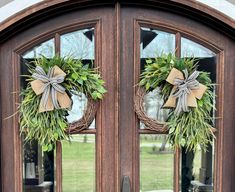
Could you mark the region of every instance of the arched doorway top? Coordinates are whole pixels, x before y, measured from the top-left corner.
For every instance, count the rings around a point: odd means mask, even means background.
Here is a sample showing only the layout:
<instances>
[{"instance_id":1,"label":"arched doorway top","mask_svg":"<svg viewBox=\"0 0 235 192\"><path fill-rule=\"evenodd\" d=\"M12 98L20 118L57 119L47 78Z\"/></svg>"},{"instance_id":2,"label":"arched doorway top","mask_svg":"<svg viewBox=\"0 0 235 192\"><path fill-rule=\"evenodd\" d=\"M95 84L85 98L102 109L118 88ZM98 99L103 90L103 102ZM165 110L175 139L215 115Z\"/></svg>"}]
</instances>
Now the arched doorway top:
<instances>
[{"instance_id":1,"label":"arched doorway top","mask_svg":"<svg viewBox=\"0 0 235 192\"><path fill-rule=\"evenodd\" d=\"M95 5L114 4L118 1L112 0L103 0L98 3L94 0L78 0L74 1L64 0L45 0L35 4L17 13L5 20L0 24L0 42L9 37L9 34L13 35L14 33L23 29L33 24L46 18L51 17L66 11L77 9L81 7L90 6ZM145 5L149 7L154 7L158 9L162 9L167 10L171 12L177 12L177 14L187 15L189 17L202 21L218 30L222 31L231 37L235 35L235 21L231 18L215 9L199 2L195 2L194 0L172 0L168 1L152 0L140 0L133 2L126 0L119 0L120 4L139 5Z\"/></svg>"}]
</instances>

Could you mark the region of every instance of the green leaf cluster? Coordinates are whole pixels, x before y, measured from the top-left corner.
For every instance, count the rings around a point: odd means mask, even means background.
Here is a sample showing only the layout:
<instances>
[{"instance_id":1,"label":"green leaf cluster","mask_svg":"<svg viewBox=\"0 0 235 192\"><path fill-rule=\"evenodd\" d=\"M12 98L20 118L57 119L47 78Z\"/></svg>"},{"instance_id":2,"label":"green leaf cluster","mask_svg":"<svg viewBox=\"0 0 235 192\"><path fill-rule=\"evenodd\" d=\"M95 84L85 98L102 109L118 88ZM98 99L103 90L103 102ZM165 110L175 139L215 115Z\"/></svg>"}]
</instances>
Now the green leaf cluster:
<instances>
[{"instance_id":1,"label":"green leaf cluster","mask_svg":"<svg viewBox=\"0 0 235 192\"><path fill-rule=\"evenodd\" d=\"M42 57L28 64L27 63L30 75L24 75L27 79L28 83L25 89L21 90L21 96L22 100L20 106L20 131L25 134L25 141L37 140L43 147L43 151L49 151L53 149L54 145L57 140L69 139L69 135L65 133L68 126L66 118L69 109L55 109L54 111L50 111L39 113L39 104L41 99L41 95L37 96L34 92L31 87L30 82L34 80L31 76L35 71L35 67L38 65L42 67L48 73L49 68L56 65L62 69L66 74L65 80L62 84L66 89L69 95L73 94L77 94L81 92L88 96L91 96L94 100L98 100L103 98L104 93L106 93L106 89L104 87L104 82L101 77L97 70L89 67L89 64L83 65L82 60L76 60L72 58L62 58L56 55L55 57L48 59L46 57Z\"/></svg>"},{"instance_id":2,"label":"green leaf cluster","mask_svg":"<svg viewBox=\"0 0 235 192\"><path fill-rule=\"evenodd\" d=\"M168 138L173 147L184 147L188 150L196 151L199 146L204 150L206 150L207 146L211 143L214 137L215 137L211 129L213 123L212 112L214 108L213 102L215 95L213 91L214 87L212 83L208 72L201 71L197 79L199 82L207 86L208 88L201 99L197 101L197 108L190 108L190 111L181 113L179 116L174 115L174 108L172 108L168 116L166 123L169 130ZM190 74L197 69L197 63L194 58L176 58L172 53L167 55L162 55L161 57L152 59L146 59L146 63L144 71L141 73L139 85L143 87L148 91L158 88L160 88L163 99L166 101L169 97L171 93L173 86L166 81L167 78L172 68L175 68L181 71L187 69Z\"/></svg>"}]
</instances>

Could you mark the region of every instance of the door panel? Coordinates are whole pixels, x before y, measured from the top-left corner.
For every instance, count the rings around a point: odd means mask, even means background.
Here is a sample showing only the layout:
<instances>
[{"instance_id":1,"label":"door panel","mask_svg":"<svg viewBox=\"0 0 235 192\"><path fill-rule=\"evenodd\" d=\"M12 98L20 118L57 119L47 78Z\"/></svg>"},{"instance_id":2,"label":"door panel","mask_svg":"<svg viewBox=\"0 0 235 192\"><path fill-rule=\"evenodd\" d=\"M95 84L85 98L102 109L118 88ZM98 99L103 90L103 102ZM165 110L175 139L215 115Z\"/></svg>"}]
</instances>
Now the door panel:
<instances>
[{"instance_id":1,"label":"door panel","mask_svg":"<svg viewBox=\"0 0 235 192\"><path fill-rule=\"evenodd\" d=\"M62 15L39 24L19 34L8 41L2 47L5 51L0 54L6 54L4 58L1 58L1 63L13 57L13 63L3 67L1 64L1 70L4 74L8 73L13 75L2 76L3 79L14 79L6 84L2 84L1 101L7 110L2 112L4 118L15 112L17 107L13 103L18 103L19 99L16 95L12 96L11 92L16 92L20 90L20 55L51 38L55 38L55 46L54 50L57 54L60 53L60 45L64 46L67 42L63 40L64 34L89 27L93 27L95 31L95 51L92 56L95 57L95 66L99 68L103 79L107 82L106 88L109 93L105 97L100 106L96 116L96 131L92 130L86 130L83 134L91 133L97 135L94 144L100 147L96 147L93 169L95 168L95 179L93 184L93 189L97 191L115 191L118 181L116 172L118 167L114 162L117 162L116 153L116 132L116 117L117 109L116 104L117 100L115 91L117 86L116 83L117 73L116 75L115 49L113 49L115 42L115 19L115 14L114 7L105 7L101 8L91 8L88 10L81 10ZM10 118L2 123L1 135L5 135L2 141L2 147L4 155L2 172L4 176L3 179L3 191L10 192L16 191L18 192L22 191L22 176L23 172L22 165L22 156L21 139L18 133L18 120L16 116L14 118ZM64 171L66 178L66 172L65 167L67 162L62 162L63 155L66 160L66 155L61 151L64 147L58 144L57 148L56 164L56 191L62 191L62 171ZM11 185L13 179L9 179L14 177L15 185ZM6 141L14 141L11 145ZM13 155L7 151L14 151ZM70 45L65 45L68 50ZM38 55L37 50L34 54ZM43 48L44 52L48 52ZM7 97L9 93L11 97ZM60 35L62 38L60 42Z\"/></svg>"},{"instance_id":2,"label":"door panel","mask_svg":"<svg viewBox=\"0 0 235 192\"><path fill-rule=\"evenodd\" d=\"M216 47L212 46L209 42L213 42L213 35L217 36L209 29L196 22L190 20L190 22L185 18L167 12L152 10L150 9L147 11L141 8L121 6L121 38L122 48L120 74L121 78L120 89L120 124L121 146L121 175L128 175L131 179L133 191L145 190L143 181L146 180L146 176L143 177L143 168L142 163L144 150L138 149L138 146L145 145L144 140L139 141L139 133L143 136L154 133L145 129L141 123L139 131L139 121L133 112L133 98L135 94L135 87L139 80L139 75L145 62L143 58L150 54L150 57L159 56L163 53L175 53L177 57L185 56L185 51L191 51L190 57L193 55L198 58L203 57L199 64L201 69L211 72L211 78L217 83L222 81L220 74L223 67L221 62L217 59L221 53ZM194 172L196 175L195 180L199 180L205 184L211 185L213 170L218 170L221 164L214 165L214 157L218 159L219 148L215 148L215 154L210 147L208 154L204 154L193 156L185 153L183 148L182 153L178 150L175 151L174 160L174 169L172 169L173 178L172 179L172 187L166 184L162 189L178 191L188 191L190 187L196 187L198 183L194 182L191 186L191 180L194 180ZM217 112L211 115L216 116L222 113L221 108L219 104L222 98L221 92L223 88L221 86L215 89L218 96L216 99ZM216 128L220 131L222 130L221 121L217 119L215 123ZM161 184L159 182L159 186L151 187L155 190L160 189ZM208 182L205 179L204 173L208 173ZM220 141L220 136L217 132L217 141ZM157 118L163 118L163 112ZM191 165L194 162L195 167L194 171ZM166 34L173 34L173 42L171 36ZM152 182L150 178L145 182ZM143 35L147 33L148 39ZM156 113L152 111L150 116ZM156 183L161 179L155 179ZM209 32L212 36L205 34ZM218 187L217 182L214 187ZM147 41L143 42L144 37ZM185 172L186 168L190 171ZM160 132L157 134L166 134ZM201 162L198 158L202 158ZM207 187L211 190L211 186ZM141 163L139 158L141 156ZM186 156L188 160L185 161ZM183 159L181 160L181 154Z\"/></svg>"}]
</instances>

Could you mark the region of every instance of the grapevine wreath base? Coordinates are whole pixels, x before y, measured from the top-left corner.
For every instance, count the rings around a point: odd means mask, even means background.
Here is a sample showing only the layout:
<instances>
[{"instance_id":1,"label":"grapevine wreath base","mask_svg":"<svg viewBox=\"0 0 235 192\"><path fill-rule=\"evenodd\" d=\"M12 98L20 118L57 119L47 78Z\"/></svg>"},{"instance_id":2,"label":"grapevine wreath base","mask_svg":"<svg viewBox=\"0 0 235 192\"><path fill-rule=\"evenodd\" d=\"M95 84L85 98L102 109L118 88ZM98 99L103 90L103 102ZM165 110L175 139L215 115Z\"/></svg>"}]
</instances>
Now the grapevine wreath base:
<instances>
[{"instance_id":1,"label":"grapevine wreath base","mask_svg":"<svg viewBox=\"0 0 235 192\"><path fill-rule=\"evenodd\" d=\"M147 93L147 92L143 87L139 87L138 85L134 102L134 105L135 111L139 119L146 127L146 129L154 131L163 133L167 133L168 130L165 123L149 117L146 114L144 108L144 98Z\"/></svg>"},{"instance_id":2,"label":"grapevine wreath base","mask_svg":"<svg viewBox=\"0 0 235 192\"><path fill-rule=\"evenodd\" d=\"M96 113L99 105L99 102L95 101L90 97L88 96L87 106L85 111L81 119L79 119L79 120L69 124L69 126L66 131L68 134L72 134L77 133L89 127L95 118Z\"/></svg>"}]
</instances>

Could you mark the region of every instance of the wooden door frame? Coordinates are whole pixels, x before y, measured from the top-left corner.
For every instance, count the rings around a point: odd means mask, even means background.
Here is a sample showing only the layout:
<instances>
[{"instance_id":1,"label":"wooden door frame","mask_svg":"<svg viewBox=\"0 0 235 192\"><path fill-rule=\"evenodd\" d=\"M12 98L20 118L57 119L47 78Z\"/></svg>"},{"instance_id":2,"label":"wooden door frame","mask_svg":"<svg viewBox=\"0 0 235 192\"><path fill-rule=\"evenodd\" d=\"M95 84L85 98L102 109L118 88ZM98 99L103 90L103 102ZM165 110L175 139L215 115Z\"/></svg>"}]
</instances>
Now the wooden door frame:
<instances>
[{"instance_id":1,"label":"wooden door frame","mask_svg":"<svg viewBox=\"0 0 235 192\"><path fill-rule=\"evenodd\" d=\"M95 65L100 68L103 80L107 81L106 88L109 93L101 103L96 118L96 131L92 130L84 130L83 133L92 133L96 132L96 146L103 146L96 149L96 191L116 191L119 185L117 184L119 180L116 173L118 168L117 162L116 151L110 152L113 149L119 149L116 145L118 138L113 134L117 132L117 119L117 98L115 90L117 81L115 55L115 44L114 40L116 35L114 30L115 28L115 7L108 7L90 8L89 11L85 10L81 10L78 12L73 12L40 24L29 30L24 32L10 40L0 48L4 48L5 56L2 57L1 62L13 61L6 66L1 66L3 73L8 74L3 79L11 78L12 81L1 83L1 100L3 112L2 118L7 117L17 111L17 106L14 104L19 102L19 98L17 94L10 95L13 91L17 93L20 89L20 55L26 51L42 42L52 38L55 38L55 49L58 54L59 51L60 35L65 33L70 32L88 27L95 27ZM22 159L21 155L22 147L21 139L19 135L18 116L15 116L2 122L2 127L1 131L4 135L2 144L3 154L1 157L3 168L1 171L4 176L2 179L3 183L2 188L4 192L22 192ZM56 187L58 192L62 191L61 184L61 149L58 143L57 154L57 178L58 184ZM13 144L8 146L7 141ZM102 26L102 22L107 24ZM109 127L104 129L101 127ZM107 14L103 15L104 11ZM10 102L7 102L7 97ZM14 180L9 179L14 177ZM105 185L109 183L112 185Z\"/></svg>"},{"instance_id":2,"label":"wooden door frame","mask_svg":"<svg viewBox=\"0 0 235 192\"><path fill-rule=\"evenodd\" d=\"M98 3L99 6L115 6L113 19L115 20L113 38L115 39L114 46L113 65L114 69L112 72L116 80L108 88L110 93L113 92L112 98L108 103L112 100L114 104L114 117L113 132L110 130L104 133L100 133L100 138L111 135L116 138L112 143L117 152L113 158L115 163L112 181L103 174L96 175L101 188L96 191L120 191L121 175L126 174L126 170L121 170L120 165L122 167L121 156L126 156L125 151L122 155L119 149L123 149L126 143L121 144L119 140L123 138L124 128L119 132L118 127L124 118L121 115L123 111L119 107L119 102L124 96L119 92L122 87L121 80L125 68L120 68L124 64L120 50L124 47L120 43L121 37L120 30L118 26L121 25L121 13L120 6L134 6L138 8L139 5L146 6L145 11L149 9L148 13L153 12L153 9L172 14L176 13L181 20L178 29L172 22L172 25L166 25L166 21L158 22L147 21L147 23L169 30L176 31L180 31L186 37L200 42L218 53L220 66L218 73L219 82L228 84L235 81L229 72L234 70L232 63L234 60L232 54L228 50L234 48L234 43L231 37L235 38L234 22L230 19L207 7L192 1L180 0L173 0L168 2L155 0L157 1L138 1L134 3L126 1L116 3L113 1L106 1ZM16 43L20 42L24 44L26 43L16 39L22 34L28 34L34 44L45 38L51 33L54 35L59 32L51 28L57 29L56 25L46 27L46 20L57 20L52 18L62 13L73 11L82 8L89 10L85 6L92 7L93 4L98 5L95 1L47 0L29 8L26 12L22 12L4 22L0 27L0 53L1 59L0 68L7 73L1 76L1 132L8 138L9 148L2 147L6 139L1 136L1 160L4 170L6 165L9 169L8 177L6 179L3 171L2 178L2 189L4 192L21 191L22 184L20 179L21 169L19 157L20 157L20 139L18 135L18 128L16 125L17 120L15 118L13 123L8 120L2 120L7 116L15 111L15 107L13 103L18 99L14 96L10 96L10 98L6 103L2 98L8 98L12 90L17 90L17 81L14 75L17 70L18 57L17 54ZM218 186L216 186L216 191L231 191L232 179L235 174L228 171L235 170L235 165L233 165L234 155L228 156L230 154L228 147L233 144L233 140L235 132L232 128L232 115L235 114L234 105L228 95L231 91L226 87L220 86L218 94L220 98L229 98L226 102L220 99L218 105L221 110L218 115L225 118L220 120L218 126L223 127L226 123L226 129L221 128L218 139L217 145L219 151L222 155L218 154L216 160L220 165L217 171ZM138 190L138 151L136 151L139 144L138 140L134 139L136 135L136 129L130 131L132 142L128 147L129 149L133 147L133 153L128 164L133 163L133 168L131 173L133 180L132 182L133 190ZM40 31L42 38L36 38L31 34L27 33L26 27L34 28L37 23L42 26L44 22L46 31ZM181 15L190 15L192 23L187 30L182 30L186 25L181 23L184 20L190 21ZM197 18L204 18L203 22L208 22L222 35L199 22ZM138 46L137 39L138 34L131 40L132 44L131 46L135 52ZM133 32L139 21L144 22L144 19L132 21ZM133 56L129 61L131 63L138 63L137 57ZM105 181L113 184L113 189L106 188ZM5 69L4 63L10 60L14 62ZM103 69L102 74L106 77L110 75L108 70ZM137 119L133 115L131 124L136 126ZM104 158L105 154L108 154L108 148L106 152L97 154L99 157ZM137 76L130 76L132 82L137 82ZM14 84L4 81L8 78L13 79ZM202 32L196 29L196 25L202 27ZM100 139L100 145L105 145L104 139ZM231 114L226 116L222 108L227 108L226 113ZM135 92L134 87L130 93L132 97ZM10 189L6 187L6 183L11 183ZM102 40L105 40L104 35L101 35ZM99 166L102 166L102 162L98 162ZM212 35L207 35L208 30ZM131 69L136 72L132 65ZM216 37L221 37L221 39L216 39ZM227 66L227 70L222 67ZM111 170L106 169L106 173ZM12 42L11 45L6 42ZM12 184L12 178L15 178ZM102 113L107 114L104 110ZM5 128L10 130L2 130ZM222 139L226 136L226 140ZM194 8L195 4L198 7ZM6 162L10 163L7 166Z\"/></svg>"}]
</instances>

